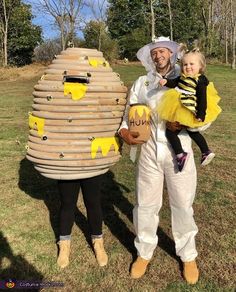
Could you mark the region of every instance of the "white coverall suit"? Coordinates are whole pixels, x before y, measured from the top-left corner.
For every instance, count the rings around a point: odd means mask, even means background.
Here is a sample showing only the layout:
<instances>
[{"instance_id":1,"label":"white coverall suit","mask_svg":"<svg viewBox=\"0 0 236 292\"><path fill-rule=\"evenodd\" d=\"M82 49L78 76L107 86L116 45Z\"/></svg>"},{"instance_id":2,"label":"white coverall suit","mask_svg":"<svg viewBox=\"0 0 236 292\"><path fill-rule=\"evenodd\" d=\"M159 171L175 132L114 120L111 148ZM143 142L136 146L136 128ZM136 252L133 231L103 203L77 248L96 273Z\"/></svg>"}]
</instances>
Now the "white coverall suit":
<instances>
[{"instance_id":1,"label":"white coverall suit","mask_svg":"<svg viewBox=\"0 0 236 292\"><path fill-rule=\"evenodd\" d=\"M176 253L184 263L195 259L197 255L195 244L195 237L198 231L193 216L193 210L192 205L194 200L196 188L196 170L191 143L191 139L184 129L179 135L184 150L190 154L185 168L182 172L178 172L175 156L165 136L165 122L158 119L155 109L163 93L167 88L158 86L161 75L157 73L153 73L152 79L147 76L141 76L133 85L130 92L130 97L129 104L141 103L146 104L152 109L151 124L151 136L148 141L141 146L141 151L138 164L136 179L136 204L133 211L133 221L136 234L135 245L138 255L147 260L151 259L158 242L157 231L159 220L159 212L162 205L163 190L164 178L166 182L168 192L171 211L172 231L175 243ZM128 116L129 106L128 104L122 124L120 128L128 128ZM177 77L180 69L176 66L166 77L171 78ZM151 79L156 81L150 81Z\"/></svg>"}]
</instances>

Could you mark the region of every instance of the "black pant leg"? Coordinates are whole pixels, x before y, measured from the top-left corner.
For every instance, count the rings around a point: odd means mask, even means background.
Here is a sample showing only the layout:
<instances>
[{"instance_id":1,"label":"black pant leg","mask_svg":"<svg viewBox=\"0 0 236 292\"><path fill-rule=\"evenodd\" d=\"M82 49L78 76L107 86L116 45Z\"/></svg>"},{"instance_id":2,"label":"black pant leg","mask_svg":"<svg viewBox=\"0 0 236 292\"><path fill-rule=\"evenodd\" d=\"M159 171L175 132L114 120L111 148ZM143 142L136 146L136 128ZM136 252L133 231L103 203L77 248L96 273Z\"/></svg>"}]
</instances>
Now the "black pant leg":
<instances>
[{"instance_id":1,"label":"black pant leg","mask_svg":"<svg viewBox=\"0 0 236 292\"><path fill-rule=\"evenodd\" d=\"M61 203L59 219L60 229L60 235L64 236L65 235L70 235L75 218L75 212L79 193L80 187L80 180L59 180L58 182L58 186L60 197Z\"/></svg>"},{"instance_id":2,"label":"black pant leg","mask_svg":"<svg viewBox=\"0 0 236 292\"><path fill-rule=\"evenodd\" d=\"M205 139L202 134L199 133L201 132L197 132L187 131L192 140L197 144L200 149L202 153L207 153L205 152L209 151L209 148Z\"/></svg>"},{"instance_id":3,"label":"black pant leg","mask_svg":"<svg viewBox=\"0 0 236 292\"><path fill-rule=\"evenodd\" d=\"M174 132L173 132L168 129L166 129L166 136L174 151L176 155L184 152L183 148L182 147L181 142L178 136L178 135L180 131L181 130L178 130Z\"/></svg>"},{"instance_id":4,"label":"black pant leg","mask_svg":"<svg viewBox=\"0 0 236 292\"><path fill-rule=\"evenodd\" d=\"M103 219L101 203L101 187L104 175L101 175L90 178L84 179L81 180L81 186L84 202L86 208L88 221L91 234L92 235L101 235L102 233L102 225Z\"/></svg>"}]
</instances>

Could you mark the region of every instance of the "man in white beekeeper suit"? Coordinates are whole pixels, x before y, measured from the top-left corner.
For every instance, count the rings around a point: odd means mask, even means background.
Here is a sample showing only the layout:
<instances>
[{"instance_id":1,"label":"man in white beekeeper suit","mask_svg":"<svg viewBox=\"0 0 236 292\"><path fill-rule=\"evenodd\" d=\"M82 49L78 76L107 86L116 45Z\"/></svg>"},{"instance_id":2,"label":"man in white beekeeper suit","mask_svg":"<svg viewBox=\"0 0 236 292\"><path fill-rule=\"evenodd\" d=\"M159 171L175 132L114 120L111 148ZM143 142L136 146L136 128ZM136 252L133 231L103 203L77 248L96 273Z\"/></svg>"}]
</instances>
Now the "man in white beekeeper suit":
<instances>
[{"instance_id":1,"label":"man in white beekeeper suit","mask_svg":"<svg viewBox=\"0 0 236 292\"><path fill-rule=\"evenodd\" d=\"M151 120L151 135L148 141L142 145L137 169L136 184L136 204L133 211L133 220L136 236L134 243L137 250L138 257L131 267L131 278L139 278L143 276L156 248L158 242L157 231L159 220L159 212L162 206L163 184L165 179L168 192L171 211L172 232L175 243L176 253L181 259L183 263L183 274L186 281L190 284L194 284L198 281L199 273L195 259L197 255L195 244L195 239L198 229L194 221L192 205L194 200L196 189L196 169L191 144L191 139L186 132L182 130L179 137L184 148L189 154L188 162L185 168L182 172L178 172L174 154L165 136L165 129L166 125L170 130L182 129L177 122L171 123L158 119L155 109L163 93L168 88L159 86L159 80L164 77L175 78L179 75L179 67L175 64L177 57L179 45L165 37L159 37L153 42L145 46L138 51L137 56L147 70L147 75L139 77L133 85L130 91L130 97L119 133L123 140L130 145L141 144L137 139L137 133L130 132L128 129L128 119L129 105L139 103L148 105L152 109Z\"/></svg>"}]
</instances>

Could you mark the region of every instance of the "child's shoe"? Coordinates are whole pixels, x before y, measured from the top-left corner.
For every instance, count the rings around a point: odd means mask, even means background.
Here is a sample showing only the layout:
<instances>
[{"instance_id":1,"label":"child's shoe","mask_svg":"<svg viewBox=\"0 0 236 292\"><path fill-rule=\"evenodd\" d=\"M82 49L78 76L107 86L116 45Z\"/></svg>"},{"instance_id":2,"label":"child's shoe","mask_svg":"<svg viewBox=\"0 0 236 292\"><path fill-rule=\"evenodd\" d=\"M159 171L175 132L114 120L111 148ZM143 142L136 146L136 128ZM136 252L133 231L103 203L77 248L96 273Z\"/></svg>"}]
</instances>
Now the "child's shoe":
<instances>
[{"instance_id":1,"label":"child's shoe","mask_svg":"<svg viewBox=\"0 0 236 292\"><path fill-rule=\"evenodd\" d=\"M208 165L212 160L215 156L215 154L209 150L209 151L206 152L202 154L201 163L202 166Z\"/></svg>"},{"instance_id":2,"label":"child's shoe","mask_svg":"<svg viewBox=\"0 0 236 292\"><path fill-rule=\"evenodd\" d=\"M188 159L188 155L189 157L188 153L184 152L182 153L184 154L180 157L175 158L177 159L178 170L181 172L185 167Z\"/></svg>"}]
</instances>

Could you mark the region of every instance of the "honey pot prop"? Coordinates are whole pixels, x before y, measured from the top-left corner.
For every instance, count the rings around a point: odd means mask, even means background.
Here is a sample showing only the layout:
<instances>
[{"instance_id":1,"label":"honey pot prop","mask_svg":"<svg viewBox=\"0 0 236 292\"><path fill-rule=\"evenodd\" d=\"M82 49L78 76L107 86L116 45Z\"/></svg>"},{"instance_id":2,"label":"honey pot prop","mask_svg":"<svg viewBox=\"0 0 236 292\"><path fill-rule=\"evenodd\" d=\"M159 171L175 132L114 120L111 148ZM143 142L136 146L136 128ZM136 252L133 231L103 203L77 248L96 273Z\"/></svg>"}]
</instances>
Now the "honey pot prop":
<instances>
[{"instance_id":1,"label":"honey pot prop","mask_svg":"<svg viewBox=\"0 0 236 292\"><path fill-rule=\"evenodd\" d=\"M134 104L130 106L129 117L129 130L134 132L138 132L140 134L137 138L138 142L139 141L147 142L150 136L151 129L150 128L150 116L151 112L150 108L146 105L142 104Z\"/></svg>"}]
</instances>

